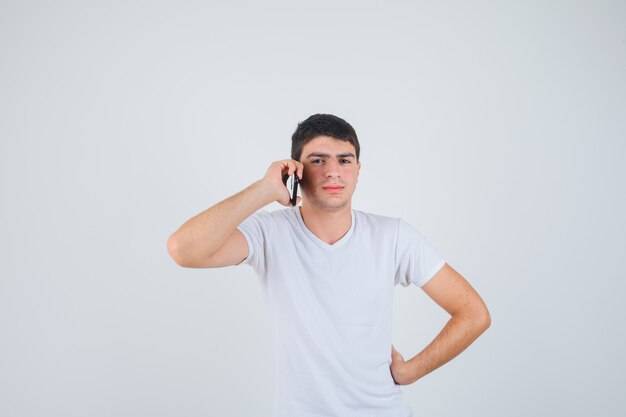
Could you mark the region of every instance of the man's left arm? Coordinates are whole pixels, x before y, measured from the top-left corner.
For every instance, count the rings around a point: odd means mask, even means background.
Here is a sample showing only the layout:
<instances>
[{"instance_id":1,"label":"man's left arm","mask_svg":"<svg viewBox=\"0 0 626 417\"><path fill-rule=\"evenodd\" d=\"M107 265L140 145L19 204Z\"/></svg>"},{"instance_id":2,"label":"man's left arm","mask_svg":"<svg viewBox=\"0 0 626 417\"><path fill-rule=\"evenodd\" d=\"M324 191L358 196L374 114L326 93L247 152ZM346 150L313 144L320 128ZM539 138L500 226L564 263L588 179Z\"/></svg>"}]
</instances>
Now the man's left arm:
<instances>
[{"instance_id":1,"label":"man's left arm","mask_svg":"<svg viewBox=\"0 0 626 417\"><path fill-rule=\"evenodd\" d=\"M483 300L470 284L456 271L446 263L434 277L421 287L428 296L452 316L441 331L429 345L411 359L405 361L401 354L392 346L392 357L391 370L393 378L397 384L402 385L412 384L417 380L443 365L458 355L476 340L491 324L490 314Z\"/></svg>"}]
</instances>

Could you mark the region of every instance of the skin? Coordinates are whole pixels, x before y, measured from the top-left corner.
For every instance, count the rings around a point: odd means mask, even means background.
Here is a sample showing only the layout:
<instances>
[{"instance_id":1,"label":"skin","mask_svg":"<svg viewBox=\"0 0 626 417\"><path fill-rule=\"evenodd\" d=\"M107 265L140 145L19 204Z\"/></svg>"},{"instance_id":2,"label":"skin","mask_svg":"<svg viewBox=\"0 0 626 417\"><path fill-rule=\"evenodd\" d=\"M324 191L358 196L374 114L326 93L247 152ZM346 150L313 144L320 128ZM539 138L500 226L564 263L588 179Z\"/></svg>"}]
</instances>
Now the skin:
<instances>
[{"instance_id":1,"label":"skin","mask_svg":"<svg viewBox=\"0 0 626 417\"><path fill-rule=\"evenodd\" d=\"M305 144L300 158L303 168L303 176L301 184L302 201L301 212L305 224L318 238L332 245L348 232L351 226L351 200L357 184L361 163L356 161L356 150L352 144L326 136L318 136ZM340 192L330 192L322 187L333 184L345 186ZM319 154L328 154L329 156L316 156ZM355 156L345 156L350 153Z\"/></svg>"}]
</instances>

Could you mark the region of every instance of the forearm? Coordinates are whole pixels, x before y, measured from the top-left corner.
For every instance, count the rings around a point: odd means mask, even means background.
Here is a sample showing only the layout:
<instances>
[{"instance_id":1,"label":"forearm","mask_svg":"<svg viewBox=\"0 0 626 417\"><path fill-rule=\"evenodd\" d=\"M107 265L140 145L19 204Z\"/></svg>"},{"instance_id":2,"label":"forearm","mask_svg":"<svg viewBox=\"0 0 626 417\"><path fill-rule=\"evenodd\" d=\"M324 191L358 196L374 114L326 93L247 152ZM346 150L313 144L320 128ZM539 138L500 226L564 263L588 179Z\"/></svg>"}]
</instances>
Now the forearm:
<instances>
[{"instance_id":1,"label":"forearm","mask_svg":"<svg viewBox=\"0 0 626 417\"><path fill-rule=\"evenodd\" d=\"M415 356L406 362L404 379L403 384L410 384L414 382L450 361L457 356L476 340L489 326L489 320L470 316L454 315L449 320L441 331L430 344Z\"/></svg>"},{"instance_id":2,"label":"forearm","mask_svg":"<svg viewBox=\"0 0 626 417\"><path fill-rule=\"evenodd\" d=\"M168 241L168 249L177 262L192 262L197 259L205 258L220 249L239 224L256 211L273 201L270 192L260 179L238 193L218 203L187 221L175 232L171 235Z\"/></svg>"}]
</instances>

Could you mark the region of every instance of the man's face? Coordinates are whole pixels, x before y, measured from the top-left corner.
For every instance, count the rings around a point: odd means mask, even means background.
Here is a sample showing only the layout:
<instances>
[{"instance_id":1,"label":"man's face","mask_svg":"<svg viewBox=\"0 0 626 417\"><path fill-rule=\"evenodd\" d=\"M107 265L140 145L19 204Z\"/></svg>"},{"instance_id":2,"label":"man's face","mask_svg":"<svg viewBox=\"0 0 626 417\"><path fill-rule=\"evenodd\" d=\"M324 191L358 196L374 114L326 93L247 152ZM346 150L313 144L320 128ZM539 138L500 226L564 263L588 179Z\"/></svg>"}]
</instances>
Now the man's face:
<instances>
[{"instance_id":1,"label":"man's face","mask_svg":"<svg viewBox=\"0 0 626 417\"><path fill-rule=\"evenodd\" d=\"M303 177L301 186L303 197L307 205L313 206L324 209L340 209L350 204L352 195L355 189L360 169L360 162L356 162L356 152L354 147L351 143L326 136L318 136L307 143L303 148L300 160L304 166Z\"/></svg>"}]
</instances>

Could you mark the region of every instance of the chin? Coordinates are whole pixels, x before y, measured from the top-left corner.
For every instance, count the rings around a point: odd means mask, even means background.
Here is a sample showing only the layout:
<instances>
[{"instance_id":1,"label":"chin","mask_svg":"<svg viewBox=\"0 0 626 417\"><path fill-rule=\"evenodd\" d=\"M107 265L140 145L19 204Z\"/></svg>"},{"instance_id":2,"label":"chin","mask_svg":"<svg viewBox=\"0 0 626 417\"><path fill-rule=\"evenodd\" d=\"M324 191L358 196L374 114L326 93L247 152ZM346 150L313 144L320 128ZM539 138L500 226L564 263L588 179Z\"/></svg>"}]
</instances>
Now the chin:
<instances>
[{"instance_id":1,"label":"chin","mask_svg":"<svg viewBox=\"0 0 626 417\"><path fill-rule=\"evenodd\" d=\"M316 195L309 197L305 194L303 197L303 203L308 205L326 209L340 209L345 207L350 204L350 198L346 199L345 196L342 199L325 196Z\"/></svg>"},{"instance_id":2,"label":"chin","mask_svg":"<svg viewBox=\"0 0 626 417\"><path fill-rule=\"evenodd\" d=\"M318 200L314 202L316 206L328 209L340 209L346 207L349 203L349 201L341 200L328 200L324 199L322 200Z\"/></svg>"}]
</instances>

